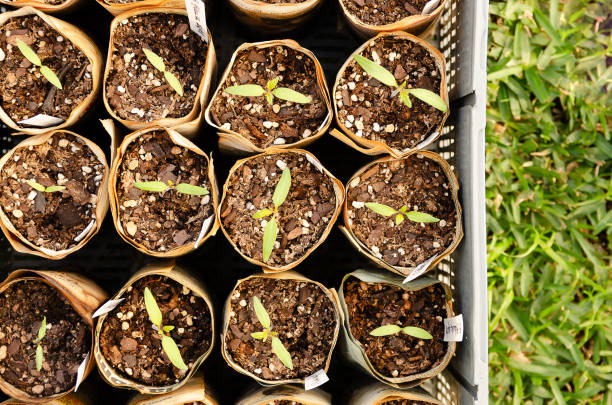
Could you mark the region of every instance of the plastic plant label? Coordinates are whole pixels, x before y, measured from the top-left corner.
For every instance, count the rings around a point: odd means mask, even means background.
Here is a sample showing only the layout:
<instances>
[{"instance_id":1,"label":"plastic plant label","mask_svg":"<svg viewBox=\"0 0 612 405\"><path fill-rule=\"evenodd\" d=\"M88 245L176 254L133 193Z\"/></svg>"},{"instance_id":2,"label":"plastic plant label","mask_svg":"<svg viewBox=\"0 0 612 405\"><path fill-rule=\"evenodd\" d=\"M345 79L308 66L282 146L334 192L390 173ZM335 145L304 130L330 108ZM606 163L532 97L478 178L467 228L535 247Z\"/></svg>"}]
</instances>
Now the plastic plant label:
<instances>
[{"instance_id":1,"label":"plastic plant label","mask_svg":"<svg viewBox=\"0 0 612 405\"><path fill-rule=\"evenodd\" d=\"M432 13L438 6L440 2L439 0L429 0L425 5L421 14L423 15L427 15Z\"/></svg>"},{"instance_id":2,"label":"plastic plant label","mask_svg":"<svg viewBox=\"0 0 612 405\"><path fill-rule=\"evenodd\" d=\"M416 266L414 270L405 278L403 282L404 284L409 282L417 278L423 274L428 268L433 261L438 257L438 253L429 259Z\"/></svg>"},{"instance_id":3,"label":"plastic plant label","mask_svg":"<svg viewBox=\"0 0 612 405\"><path fill-rule=\"evenodd\" d=\"M194 245L194 249L197 249L201 240L210 227L211 224L214 218L214 215L205 220L202 225L202 227L197 239Z\"/></svg>"},{"instance_id":4,"label":"plastic plant label","mask_svg":"<svg viewBox=\"0 0 612 405\"><path fill-rule=\"evenodd\" d=\"M79 242L87 235L95 224L97 222L94 220L92 220L84 230L78 235L74 239L74 241L78 243Z\"/></svg>"},{"instance_id":5,"label":"plastic plant label","mask_svg":"<svg viewBox=\"0 0 612 405\"><path fill-rule=\"evenodd\" d=\"M77 370L77 373L75 387L74 391L76 392L78 389L83 380L84 376L90 356L91 352L90 354L89 352L83 361L79 366Z\"/></svg>"},{"instance_id":6,"label":"plastic plant label","mask_svg":"<svg viewBox=\"0 0 612 405\"><path fill-rule=\"evenodd\" d=\"M463 319L462 314L460 314L451 318L444 318L444 341L448 342L452 341L457 342L461 342L463 339Z\"/></svg>"},{"instance_id":7,"label":"plastic plant label","mask_svg":"<svg viewBox=\"0 0 612 405\"><path fill-rule=\"evenodd\" d=\"M208 36L206 20L206 15L204 2L201 0L185 0L185 6L187 11L190 27L191 30L197 34L208 44Z\"/></svg>"},{"instance_id":8,"label":"plastic plant label","mask_svg":"<svg viewBox=\"0 0 612 405\"><path fill-rule=\"evenodd\" d=\"M17 123L19 124L44 128L58 125L66 121L63 119L43 114L39 114L35 116L18 122Z\"/></svg>"},{"instance_id":9,"label":"plastic plant label","mask_svg":"<svg viewBox=\"0 0 612 405\"><path fill-rule=\"evenodd\" d=\"M96 310L92 316L92 318L95 318L105 314L111 311L119 305L124 299L125 298L119 298L121 299L113 300L109 300Z\"/></svg>"},{"instance_id":10,"label":"plastic plant label","mask_svg":"<svg viewBox=\"0 0 612 405\"><path fill-rule=\"evenodd\" d=\"M329 381L329 377L327 376L325 371L322 369L305 378L304 382L305 390L310 390L318 387L324 384Z\"/></svg>"}]
</instances>

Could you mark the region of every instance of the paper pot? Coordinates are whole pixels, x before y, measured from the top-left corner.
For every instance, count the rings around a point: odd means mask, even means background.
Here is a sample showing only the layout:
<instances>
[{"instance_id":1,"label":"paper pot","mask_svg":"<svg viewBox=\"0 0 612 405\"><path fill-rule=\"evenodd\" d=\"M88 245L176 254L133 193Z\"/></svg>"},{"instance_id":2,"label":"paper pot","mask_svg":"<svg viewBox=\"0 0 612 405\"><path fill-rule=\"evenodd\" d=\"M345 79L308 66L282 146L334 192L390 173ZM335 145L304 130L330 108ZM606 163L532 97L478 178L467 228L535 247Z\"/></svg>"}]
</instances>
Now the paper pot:
<instances>
[{"instance_id":1,"label":"paper pot","mask_svg":"<svg viewBox=\"0 0 612 405\"><path fill-rule=\"evenodd\" d=\"M196 375L190 379L180 388L170 393L159 395L154 395L136 394L126 405L181 405L189 403L201 403L205 405L219 405L212 394L207 391L204 379L201 375Z\"/></svg>"},{"instance_id":2,"label":"paper pot","mask_svg":"<svg viewBox=\"0 0 612 405\"><path fill-rule=\"evenodd\" d=\"M137 8L146 8L161 7L179 9L177 8L185 9L185 4L184 0L136 0L129 3L111 3L104 0L96 0L98 3L115 16L127 11ZM209 5L213 0L206 0L206 10L209 11Z\"/></svg>"},{"instance_id":3,"label":"paper pot","mask_svg":"<svg viewBox=\"0 0 612 405\"><path fill-rule=\"evenodd\" d=\"M29 6L40 10L46 13L54 14L57 13L66 13L75 10L78 6L82 4L81 0L66 0L60 4L54 5L45 3L44 1L30 0L16 0L12 1L8 0L0 0L0 4L2 4L14 7L24 7Z\"/></svg>"},{"instance_id":4,"label":"paper pot","mask_svg":"<svg viewBox=\"0 0 612 405\"><path fill-rule=\"evenodd\" d=\"M425 391L419 388L415 388L408 390L402 390L379 383L373 383L355 391L350 400L349 405L382 405L388 401L397 400L422 401L428 404L437 405L442 405L442 402L433 397Z\"/></svg>"},{"instance_id":5,"label":"paper pot","mask_svg":"<svg viewBox=\"0 0 612 405\"><path fill-rule=\"evenodd\" d=\"M173 129L166 129L158 126L154 126L137 131L125 137L118 149L110 170L110 179L108 185L108 189L111 211L116 230L123 239L140 251L149 255L161 258L167 258L180 256L188 253L196 249L200 246L211 236L215 235L219 227L218 221L216 215L218 204L218 189L214 169L212 155L210 157L194 144ZM164 252L151 250L141 244L128 234L120 220L119 215L119 202L117 194L117 185L120 174L119 171L122 160L128 146L140 136L153 131L165 131L174 143L191 151L203 157L208 163L208 177L211 187L210 193L213 206L213 215L204 221L203 226L198 239L192 244L186 244ZM105 128L109 131L114 132L116 128L110 123L106 122Z\"/></svg>"},{"instance_id":6,"label":"paper pot","mask_svg":"<svg viewBox=\"0 0 612 405\"><path fill-rule=\"evenodd\" d=\"M231 297L240 284L248 280L256 278L267 278L277 280L294 280L314 284L324 291L333 304L336 314L335 320L336 324L328 356L323 369L327 374L340 329L340 326L343 322L343 314L339 304L338 295L334 289L329 289L317 281L311 280L296 272L291 271L282 273L268 274L262 273L254 275L238 280L234 288L226 300L224 310L224 315L221 339L221 353L228 365L238 372L252 378L262 385L267 385L276 386L286 384L305 384L305 378L297 378L277 380L267 380L245 369L234 361L228 350L225 340L226 334L229 328L231 304ZM245 402L242 400L241 404L259 404L259 402ZM254 395L253 398L267 398L267 396ZM313 402L313 404L317 404L321 402Z\"/></svg>"},{"instance_id":7,"label":"paper pot","mask_svg":"<svg viewBox=\"0 0 612 405\"><path fill-rule=\"evenodd\" d=\"M314 155L305 150L299 149L284 150L282 149L270 148L264 153L243 159L237 161L231 169L224 185L222 198L217 211L217 217L219 221L219 225L223 233L235 250L245 259L251 263L262 267L263 272L270 273L281 272L292 269L301 263L307 257L319 246L323 243L328 236L340 212L344 197L344 187L340 181L336 178L326 169L321 164ZM271 266L259 260L249 257L241 251L237 245L232 241L229 234L223 225L221 217L221 212L230 182L233 173L240 169L245 162L266 155L276 154L277 153L295 153L305 155L309 161L332 180L336 199L336 205L333 216L329 221L325 230L318 242L309 248L303 256L294 262L286 264L282 266Z\"/></svg>"},{"instance_id":8,"label":"paper pot","mask_svg":"<svg viewBox=\"0 0 612 405\"><path fill-rule=\"evenodd\" d=\"M152 121L137 121L121 119L115 112L109 104L106 92L106 82L112 66L112 55L116 48L114 43L115 31L118 25L124 20L137 15L153 13L165 13L172 14L187 15L183 1L183 8L171 7L171 4L166 4L162 7L139 8L126 11L114 18L111 24L110 33L110 40L107 58L106 68L104 73L103 94L103 99L106 109L111 116L113 118L131 130L136 130L152 126L159 126L174 129L183 135L190 138L195 136L202 123L202 118L208 97L211 84L217 65L215 50L210 32L208 32L208 47L204 69L192 110L186 116L178 118L164 118Z\"/></svg>"},{"instance_id":9,"label":"paper pot","mask_svg":"<svg viewBox=\"0 0 612 405\"><path fill-rule=\"evenodd\" d=\"M310 136L297 142L280 145L274 145L273 148L296 148L306 146L322 136L327 130L331 124L332 120L332 110L328 87L322 67L315 55L309 50L302 47L294 40L287 39L285 40L276 40L254 43L245 43L238 47L234 53L226 69L212 98L213 100L220 96L222 88L228 77L236 61L238 54L245 50L250 48L261 49L279 46L284 46L295 50L302 53L307 57L313 60L315 65L318 86L321 91L322 96L327 106L328 113L324 121L316 132ZM262 148L257 146L237 132L222 128L216 124L212 117L211 109L212 101L206 109L205 116L206 122L218 131L219 139L219 147L222 151L233 154L241 154L260 153L265 151L270 148ZM269 4L269 6L277 7L282 5L276 4Z\"/></svg>"},{"instance_id":10,"label":"paper pot","mask_svg":"<svg viewBox=\"0 0 612 405\"><path fill-rule=\"evenodd\" d=\"M78 393L73 392L62 397L51 400L45 403L45 405L93 405L94 403L90 396L79 391ZM0 403L0 405L28 405L28 403L15 399L10 398Z\"/></svg>"},{"instance_id":11,"label":"paper pot","mask_svg":"<svg viewBox=\"0 0 612 405\"><path fill-rule=\"evenodd\" d=\"M216 333L214 328L215 322L212 302L205 286L189 272L178 266L172 261L164 261L148 265L137 271L110 300L116 300L122 298L128 287L143 277L154 275L160 275L171 279L188 288L204 300L208 307L211 317L211 344L207 351L199 357L193 366L177 384L166 386L147 386L123 376L109 364L103 354L100 345L100 336L103 325L110 311L99 316L95 331L94 355L100 374L107 383L114 387L132 389L144 394L165 394L176 391L185 386L190 379L212 351ZM194 388L184 388L190 392ZM157 395L154 400L160 400ZM211 405L216 404L212 401Z\"/></svg>"},{"instance_id":12,"label":"paper pot","mask_svg":"<svg viewBox=\"0 0 612 405\"><path fill-rule=\"evenodd\" d=\"M277 386L261 388L246 395L237 402L237 405L268 405L277 401L292 401L304 405L331 405L331 395L319 389L305 390L301 387L294 385L282 385Z\"/></svg>"},{"instance_id":13,"label":"paper pot","mask_svg":"<svg viewBox=\"0 0 612 405\"><path fill-rule=\"evenodd\" d=\"M344 226L340 226L341 230L349 240L355 249L365 256L378 266L403 276L408 277L415 271L422 274L434 268L445 258L454 252L463 237L462 216L462 209L458 198L459 184L449 164L441 156L434 152L428 151L414 151L402 158L397 159L390 156L381 158L366 165L357 171L347 183L345 195L343 216L344 218ZM354 180L358 178L368 170L382 162L388 162L407 158L415 153L422 155L427 159L432 160L440 165L446 174L449 184L449 188L453 200L455 204L456 220L455 235L452 243L447 249L432 260L428 259L414 267L408 267L394 266L377 257L372 250L356 237L351 227L348 211L348 193ZM425 269L421 268L426 265Z\"/></svg>"},{"instance_id":14,"label":"paper pot","mask_svg":"<svg viewBox=\"0 0 612 405\"><path fill-rule=\"evenodd\" d=\"M362 21L348 10L345 5L343 0L339 0L343 15L345 19L353 30L359 34L362 38L369 38L383 32L403 31L418 35L422 33L435 23L438 19L445 5L446 0L431 0L426 4L424 9L425 13L418 15L411 15L393 23L378 25L369 24Z\"/></svg>"},{"instance_id":15,"label":"paper pot","mask_svg":"<svg viewBox=\"0 0 612 405\"><path fill-rule=\"evenodd\" d=\"M0 171L6 163L18 150L32 146L44 144L52 136L57 133L67 133L82 140L88 146L92 152L105 167L103 178L98 189L95 217L93 224L78 243L67 249L57 251L35 245L31 242L15 228L7 215L0 209L0 227L8 240L16 251L35 255L50 259L59 260L80 249L98 232L108 209L108 199L107 184L109 176L109 168L103 151L94 143L88 139L70 131L62 130L55 130L50 132L30 137L21 142L0 159Z\"/></svg>"},{"instance_id":16,"label":"paper pot","mask_svg":"<svg viewBox=\"0 0 612 405\"><path fill-rule=\"evenodd\" d=\"M89 59L92 70L92 91L80 104L75 105L69 117L63 122L55 126L43 128L23 127L19 124L13 121L4 110L0 107L0 119L8 126L29 135L38 135L52 130L64 128L74 125L87 111L95 100L99 92L102 75L103 62L101 54L94 42L85 33L75 26L66 22L46 14L32 7L27 6L16 10L0 14L0 26L4 24L11 18L35 14L73 44L77 48Z\"/></svg>"},{"instance_id":17,"label":"paper pot","mask_svg":"<svg viewBox=\"0 0 612 405\"><path fill-rule=\"evenodd\" d=\"M426 41L420 38L404 32L389 32L385 33L381 33L366 42L355 51L351 55L340 69L337 75L335 83L332 91L334 111L336 118L336 122L340 130L333 129L330 134L344 143L360 152L371 156L383 154L389 154L395 157L400 157L409 154L416 150L420 150L433 143L440 135L445 122L451 110L447 109L436 131L422 141L414 148L401 150L388 146L386 143L357 136L352 129L347 128L338 117L338 108L335 98L339 91L338 88L340 80L348 66L358 63L352 57L353 54L360 54L371 44L377 41L381 38L390 37L398 38L418 44L427 50L436 62L441 75L440 90L440 96L445 102L448 107L449 103L446 78L446 65L444 57L439 50L434 47Z\"/></svg>"},{"instance_id":18,"label":"paper pot","mask_svg":"<svg viewBox=\"0 0 612 405\"><path fill-rule=\"evenodd\" d=\"M266 32L283 32L290 31L299 27L309 20L315 13L322 3L322 0L309 0L299 3L280 3L274 4L266 2L254 0L228 0L236 17L240 22L249 26L254 29Z\"/></svg>"},{"instance_id":19,"label":"paper pot","mask_svg":"<svg viewBox=\"0 0 612 405\"><path fill-rule=\"evenodd\" d=\"M93 332L94 324L92 315L96 308L107 299L107 294L97 285L92 281L80 275L73 273L42 270L30 270L23 269L12 272L0 285L0 292L4 291L11 285L22 280L35 280L43 282L60 292L70 303L74 309L91 328L91 348L83 376L84 380L91 371L95 364L91 355L94 344L94 336ZM0 377L0 389L15 400L31 403L45 403L56 400L58 404L68 403L61 398L74 391L74 385L70 390L46 397L34 397L12 385Z\"/></svg>"},{"instance_id":20,"label":"paper pot","mask_svg":"<svg viewBox=\"0 0 612 405\"><path fill-rule=\"evenodd\" d=\"M446 367L455 353L456 345L454 341L448 342L447 352L438 365L428 371L402 377L389 377L383 375L375 369L368 358L362 345L353 335L350 328L350 322L348 310L344 297L344 284L351 276L367 283L382 283L401 288L407 291L417 291L435 284L440 284L446 293L447 309L447 318L453 317L452 296L449 286L432 278L423 277L408 283L403 284L403 278L395 275L378 271L369 271L360 269L346 275L343 279L339 292L339 298L344 320L341 343L343 352L348 360L355 364L369 375L386 384L396 388L409 388L417 385L441 373Z\"/></svg>"}]
</instances>

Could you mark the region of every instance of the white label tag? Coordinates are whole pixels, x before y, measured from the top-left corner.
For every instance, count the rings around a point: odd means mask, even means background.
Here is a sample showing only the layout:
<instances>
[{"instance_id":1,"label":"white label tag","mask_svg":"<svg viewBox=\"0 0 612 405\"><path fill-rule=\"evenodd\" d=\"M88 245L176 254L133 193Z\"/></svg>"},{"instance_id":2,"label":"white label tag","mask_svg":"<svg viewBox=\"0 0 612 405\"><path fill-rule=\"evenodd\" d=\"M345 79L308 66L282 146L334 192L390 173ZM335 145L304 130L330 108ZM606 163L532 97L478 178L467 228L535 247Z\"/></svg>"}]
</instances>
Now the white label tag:
<instances>
[{"instance_id":1,"label":"white label tag","mask_svg":"<svg viewBox=\"0 0 612 405\"><path fill-rule=\"evenodd\" d=\"M92 316L92 318L95 318L105 314L111 311L119 305L124 299L125 298L119 298L121 299L113 300L109 300L96 310Z\"/></svg>"},{"instance_id":2,"label":"white label tag","mask_svg":"<svg viewBox=\"0 0 612 405\"><path fill-rule=\"evenodd\" d=\"M305 390L310 390L320 386L324 384L329 381L329 377L328 377L323 369L322 369L307 377L304 379Z\"/></svg>"},{"instance_id":3,"label":"white label tag","mask_svg":"<svg viewBox=\"0 0 612 405\"><path fill-rule=\"evenodd\" d=\"M94 220L92 220L88 225L78 236L74 238L74 241L78 243L79 242L86 236L95 224L97 222Z\"/></svg>"},{"instance_id":4,"label":"white label tag","mask_svg":"<svg viewBox=\"0 0 612 405\"><path fill-rule=\"evenodd\" d=\"M74 392L75 392L79 389L78 388L83 380L87 365L90 357L90 353L88 353L86 357L83 361L78 367L76 380Z\"/></svg>"},{"instance_id":5,"label":"white label tag","mask_svg":"<svg viewBox=\"0 0 612 405\"><path fill-rule=\"evenodd\" d=\"M20 124L39 127L44 128L58 125L64 122L64 119L59 118L50 116L43 114L39 114L35 116L18 122L16 123Z\"/></svg>"},{"instance_id":6,"label":"white label tag","mask_svg":"<svg viewBox=\"0 0 612 405\"><path fill-rule=\"evenodd\" d=\"M444 319L444 341L451 342L449 341L461 342L463 338L463 320L462 313L454 317Z\"/></svg>"},{"instance_id":7,"label":"white label tag","mask_svg":"<svg viewBox=\"0 0 612 405\"><path fill-rule=\"evenodd\" d=\"M201 230L196 241L194 245L194 249L197 249L201 240L210 227L211 223L215 217L214 215L205 220L203 223Z\"/></svg>"},{"instance_id":8,"label":"white label tag","mask_svg":"<svg viewBox=\"0 0 612 405\"><path fill-rule=\"evenodd\" d=\"M425 5L421 14L424 15L431 14L438 6L440 2L439 0L429 0Z\"/></svg>"},{"instance_id":9,"label":"white label tag","mask_svg":"<svg viewBox=\"0 0 612 405\"><path fill-rule=\"evenodd\" d=\"M414 270L405 278L403 282L404 284L409 282L417 278L425 272L433 261L438 257L438 253L429 259L416 266Z\"/></svg>"},{"instance_id":10,"label":"white label tag","mask_svg":"<svg viewBox=\"0 0 612 405\"><path fill-rule=\"evenodd\" d=\"M197 34L208 44L208 36L206 20L205 6L203 0L185 0L185 4L188 16L190 26L191 30Z\"/></svg>"}]
</instances>

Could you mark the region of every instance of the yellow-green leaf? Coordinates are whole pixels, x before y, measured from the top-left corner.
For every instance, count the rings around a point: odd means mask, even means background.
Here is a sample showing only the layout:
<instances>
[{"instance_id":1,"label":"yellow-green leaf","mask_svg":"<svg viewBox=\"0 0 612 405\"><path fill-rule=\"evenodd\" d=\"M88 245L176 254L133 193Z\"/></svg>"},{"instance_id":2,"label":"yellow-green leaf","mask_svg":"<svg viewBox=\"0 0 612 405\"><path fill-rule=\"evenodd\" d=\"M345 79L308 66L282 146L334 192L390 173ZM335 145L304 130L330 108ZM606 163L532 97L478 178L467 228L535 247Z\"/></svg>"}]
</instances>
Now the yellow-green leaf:
<instances>
[{"instance_id":1,"label":"yellow-green leaf","mask_svg":"<svg viewBox=\"0 0 612 405\"><path fill-rule=\"evenodd\" d=\"M272 337L271 346L272 346L272 350L285 366L291 370L293 370L293 366L291 356L278 337Z\"/></svg>"},{"instance_id":2,"label":"yellow-green leaf","mask_svg":"<svg viewBox=\"0 0 612 405\"><path fill-rule=\"evenodd\" d=\"M224 91L230 94L248 97L256 97L261 96L265 94L264 88L256 84L245 84L247 85L231 86L227 87Z\"/></svg>"},{"instance_id":3,"label":"yellow-green leaf","mask_svg":"<svg viewBox=\"0 0 612 405\"><path fill-rule=\"evenodd\" d=\"M254 219L258 219L263 218L273 213L274 212L272 209L266 208L256 212L253 216Z\"/></svg>"},{"instance_id":4,"label":"yellow-green leaf","mask_svg":"<svg viewBox=\"0 0 612 405\"><path fill-rule=\"evenodd\" d=\"M165 70L165 65L162 58L152 51L148 49L143 48L143 51L146 57L151 64L158 70L164 72Z\"/></svg>"},{"instance_id":5,"label":"yellow-green leaf","mask_svg":"<svg viewBox=\"0 0 612 405\"><path fill-rule=\"evenodd\" d=\"M280 87L273 90L272 93L274 96L284 100L302 104L309 104L313 99L309 96L307 96L288 88Z\"/></svg>"},{"instance_id":6,"label":"yellow-green leaf","mask_svg":"<svg viewBox=\"0 0 612 405\"><path fill-rule=\"evenodd\" d=\"M44 359L43 347L39 344L38 346L37 344L35 360L36 364L36 368L39 372L41 370L43 361Z\"/></svg>"},{"instance_id":7,"label":"yellow-green leaf","mask_svg":"<svg viewBox=\"0 0 612 405\"><path fill-rule=\"evenodd\" d=\"M168 333L172 331L176 327L169 325L167 325L162 328L164 332L167 332Z\"/></svg>"},{"instance_id":8,"label":"yellow-green leaf","mask_svg":"<svg viewBox=\"0 0 612 405\"><path fill-rule=\"evenodd\" d=\"M397 211L393 208L383 204L372 202L368 202L364 205L371 210L381 215L386 216L390 216L395 215Z\"/></svg>"},{"instance_id":9,"label":"yellow-green leaf","mask_svg":"<svg viewBox=\"0 0 612 405\"><path fill-rule=\"evenodd\" d=\"M362 68L371 76L382 83L388 86L393 87L399 87L396 80L392 73L380 65L360 55L356 54L352 56Z\"/></svg>"},{"instance_id":10,"label":"yellow-green leaf","mask_svg":"<svg viewBox=\"0 0 612 405\"><path fill-rule=\"evenodd\" d=\"M173 88L178 95L182 97L184 93L183 88L180 82L175 75L165 70L164 75L164 76L169 85Z\"/></svg>"},{"instance_id":11,"label":"yellow-green leaf","mask_svg":"<svg viewBox=\"0 0 612 405\"><path fill-rule=\"evenodd\" d=\"M379 327L375 329L370 332L370 335L375 336L386 336L395 334L401 331L402 330L400 326L396 325L385 325Z\"/></svg>"},{"instance_id":12,"label":"yellow-green leaf","mask_svg":"<svg viewBox=\"0 0 612 405\"><path fill-rule=\"evenodd\" d=\"M253 332L255 333L251 333L251 336L256 339L258 340L262 340L266 337L266 333L264 332Z\"/></svg>"},{"instance_id":13,"label":"yellow-green leaf","mask_svg":"<svg viewBox=\"0 0 612 405\"><path fill-rule=\"evenodd\" d=\"M273 90L277 85L280 79L280 77L275 77L275 78L269 81L268 80L267 86L266 86L268 90Z\"/></svg>"},{"instance_id":14,"label":"yellow-green leaf","mask_svg":"<svg viewBox=\"0 0 612 405\"><path fill-rule=\"evenodd\" d=\"M162 314L158 306L156 301L148 287L145 287L144 291L144 295L145 307L150 319L152 323L158 327L161 327L162 321Z\"/></svg>"},{"instance_id":15,"label":"yellow-green leaf","mask_svg":"<svg viewBox=\"0 0 612 405\"><path fill-rule=\"evenodd\" d=\"M178 192L191 195L205 195L209 194L209 192L206 188L198 186L188 184L184 183L180 183L182 184L179 184L175 187Z\"/></svg>"},{"instance_id":16,"label":"yellow-green leaf","mask_svg":"<svg viewBox=\"0 0 612 405\"><path fill-rule=\"evenodd\" d=\"M62 89L62 85L59 79L56 75L49 67L45 66L41 66L40 69L41 74L53 85L59 89L61 90Z\"/></svg>"},{"instance_id":17,"label":"yellow-green leaf","mask_svg":"<svg viewBox=\"0 0 612 405\"><path fill-rule=\"evenodd\" d=\"M41 66L41 61L37 54L36 54L32 48L31 48L21 40L17 38L17 44L18 48L24 57L31 63L37 66Z\"/></svg>"},{"instance_id":18,"label":"yellow-green leaf","mask_svg":"<svg viewBox=\"0 0 612 405\"><path fill-rule=\"evenodd\" d=\"M266 99L271 106L273 103L273 97L271 93L267 93L266 95Z\"/></svg>"},{"instance_id":19,"label":"yellow-green leaf","mask_svg":"<svg viewBox=\"0 0 612 405\"><path fill-rule=\"evenodd\" d=\"M395 220L396 225L397 225L401 224L404 220L404 216L401 214L397 214Z\"/></svg>"},{"instance_id":20,"label":"yellow-green leaf","mask_svg":"<svg viewBox=\"0 0 612 405\"><path fill-rule=\"evenodd\" d=\"M401 91L399 95L400 101L404 104L409 108L413 107L412 106L412 101L411 103L410 97L407 92L403 91Z\"/></svg>"},{"instance_id":21,"label":"yellow-green leaf","mask_svg":"<svg viewBox=\"0 0 612 405\"><path fill-rule=\"evenodd\" d=\"M162 347L168 357L174 366L181 370L185 370L189 367L184 363L180 351L174 340L170 336L162 335Z\"/></svg>"},{"instance_id":22,"label":"yellow-green leaf","mask_svg":"<svg viewBox=\"0 0 612 405\"><path fill-rule=\"evenodd\" d=\"M59 185L56 185L52 186L46 187L44 191L50 193L51 193L64 190L67 187Z\"/></svg>"},{"instance_id":23,"label":"yellow-green leaf","mask_svg":"<svg viewBox=\"0 0 612 405\"><path fill-rule=\"evenodd\" d=\"M255 313L260 323L264 329L269 329L271 324L269 316L263 305L257 296L253 296L253 305Z\"/></svg>"},{"instance_id":24,"label":"yellow-green leaf","mask_svg":"<svg viewBox=\"0 0 612 405\"><path fill-rule=\"evenodd\" d=\"M137 188L145 191L156 192L161 192L166 191L169 187L167 184L159 181L151 181L149 182L135 182L134 181L133 186Z\"/></svg>"},{"instance_id":25,"label":"yellow-green leaf","mask_svg":"<svg viewBox=\"0 0 612 405\"><path fill-rule=\"evenodd\" d=\"M42 185L38 183L34 180L26 180L26 183L36 190L44 192L46 190L45 186Z\"/></svg>"},{"instance_id":26,"label":"yellow-green leaf","mask_svg":"<svg viewBox=\"0 0 612 405\"><path fill-rule=\"evenodd\" d=\"M275 188L273 196L273 203L277 208L285 201L289 191L291 184L291 176L289 168L284 168L281 177Z\"/></svg>"},{"instance_id":27,"label":"yellow-green leaf","mask_svg":"<svg viewBox=\"0 0 612 405\"><path fill-rule=\"evenodd\" d=\"M437 94L429 90L423 89L408 89L407 92L417 98L426 103L443 112L446 112L448 109L446 102Z\"/></svg>"},{"instance_id":28,"label":"yellow-green leaf","mask_svg":"<svg viewBox=\"0 0 612 405\"><path fill-rule=\"evenodd\" d=\"M278 229L276 221L273 216L266 225L264 230L263 241L263 261L267 262L270 257L278 233Z\"/></svg>"},{"instance_id":29,"label":"yellow-green leaf","mask_svg":"<svg viewBox=\"0 0 612 405\"><path fill-rule=\"evenodd\" d=\"M414 211L410 211L405 213L408 219L414 222L420 222L425 223L438 222L441 221L437 218L429 214L421 212Z\"/></svg>"},{"instance_id":30,"label":"yellow-green leaf","mask_svg":"<svg viewBox=\"0 0 612 405\"><path fill-rule=\"evenodd\" d=\"M433 339L433 336L427 331L421 328L408 326L401 329L403 333L417 338L424 339Z\"/></svg>"},{"instance_id":31,"label":"yellow-green leaf","mask_svg":"<svg viewBox=\"0 0 612 405\"><path fill-rule=\"evenodd\" d=\"M38 331L38 339L39 341L44 338L44 337L46 333L46 316L44 316Z\"/></svg>"}]
</instances>

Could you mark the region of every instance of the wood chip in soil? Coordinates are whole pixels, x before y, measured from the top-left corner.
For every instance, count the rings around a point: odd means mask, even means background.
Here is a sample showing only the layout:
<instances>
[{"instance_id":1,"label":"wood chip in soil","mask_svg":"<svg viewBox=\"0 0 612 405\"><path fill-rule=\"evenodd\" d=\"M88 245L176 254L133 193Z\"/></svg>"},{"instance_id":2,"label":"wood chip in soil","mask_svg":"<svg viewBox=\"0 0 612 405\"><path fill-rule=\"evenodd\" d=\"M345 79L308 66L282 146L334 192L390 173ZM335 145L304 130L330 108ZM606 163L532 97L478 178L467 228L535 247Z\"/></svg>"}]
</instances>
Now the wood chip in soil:
<instances>
[{"instance_id":1,"label":"wood chip in soil","mask_svg":"<svg viewBox=\"0 0 612 405\"><path fill-rule=\"evenodd\" d=\"M428 0L408 0L410 1L401 0L342 0L342 2L351 15L355 16L363 23L370 25L382 25L391 24L399 21L412 15L420 15L422 12Z\"/></svg>"}]
</instances>

